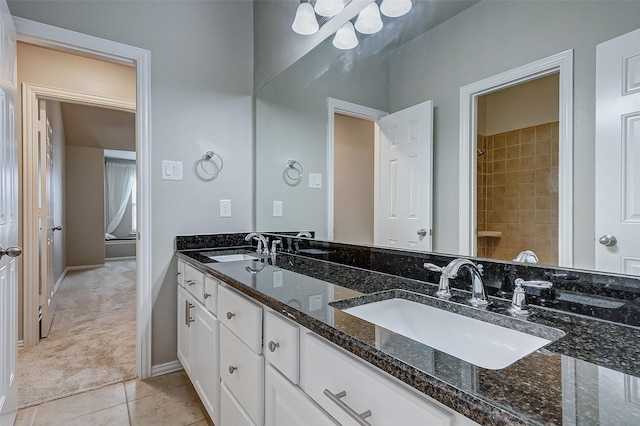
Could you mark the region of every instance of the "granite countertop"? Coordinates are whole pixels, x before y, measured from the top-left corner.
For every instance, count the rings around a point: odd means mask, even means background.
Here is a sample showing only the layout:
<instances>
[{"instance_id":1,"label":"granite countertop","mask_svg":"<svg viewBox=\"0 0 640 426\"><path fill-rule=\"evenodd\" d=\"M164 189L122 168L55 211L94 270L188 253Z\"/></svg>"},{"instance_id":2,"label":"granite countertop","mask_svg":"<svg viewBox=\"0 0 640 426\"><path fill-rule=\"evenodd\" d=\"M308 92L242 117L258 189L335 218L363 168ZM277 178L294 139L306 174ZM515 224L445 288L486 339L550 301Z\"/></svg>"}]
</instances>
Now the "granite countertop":
<instances>
[{"instance_id":1,"label":"granite countertop","mask_svg":"<svg viewBox=\"0 0 640 426\"><path fill-rule=\"evenodd\" d=\"M486 311L468 307L464 302L469 295L454 289L452 301L447 302L431 297L437 286L428 282L391 275L290 254L278 254L275 261L271 258L220 263L202 255L203 249L177 251L175 255L205 272L212 274L246 295L268 306L440 402L483 425L504 424L542 424L546 425L579 424L640 424L640 366L639 327L535 306L529 308L534 312L526 319L516 319L505 313L509 303L495 298ZM346 313L339 309L391 297L399 297L439 306L453 311L470 310L466 314L491 316L511 328L537 328L561 338L502 369L496 370L482 368L385 329ZM217 250L218 254L246 252L247 248ZM639 308L634 305L630 308L635 318ZM624 304L638 304L634 299Z\"/></svg>"}]
</instances>

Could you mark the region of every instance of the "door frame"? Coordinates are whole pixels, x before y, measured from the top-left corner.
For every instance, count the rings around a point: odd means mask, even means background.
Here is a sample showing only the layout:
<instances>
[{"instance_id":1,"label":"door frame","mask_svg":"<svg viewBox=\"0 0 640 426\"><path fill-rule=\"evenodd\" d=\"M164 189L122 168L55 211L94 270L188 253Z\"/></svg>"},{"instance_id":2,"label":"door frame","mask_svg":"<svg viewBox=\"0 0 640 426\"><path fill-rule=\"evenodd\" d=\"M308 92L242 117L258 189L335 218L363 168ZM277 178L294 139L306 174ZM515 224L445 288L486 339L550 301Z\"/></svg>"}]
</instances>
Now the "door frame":
<instances>
[{"instance_id":1,"label":"door frame","mask_svg":"<svg viewBox=\"0 0 640 426\"><path fill-rule=\"evenodd\" d=\"M337 113L374 122L375 124L374 136L375 154L374 162L377 164L379 157L379 128L376 121L389 114L387 112L345 101L329 97L327 99L328 114L327 125L327 240L333 240L334 228L334 155L335 147L334 136L335 114ZM377 186L377 174L374 177L374 185ZM374 194L374 198L378 196Z\"/></svg>"},{"instance_id":2,"label":"door frame","mask_svg":"<svg viewBox=\"0 0 640 426\"><path fill-rule=\"evenodd\" d=\"M477 103L478 97L551 74L559 73L559 184L558 194L559 200L558 255L559 266L572 267L573 263L573 50L571 49L554 55L461 87L460 96L459 185L459 253L464 256L477 256L477 248L476 230L477 224L476 164L477 134Z\"/></svg>"},{"instance_id":3,"label":"door frame","mask_svg":"<svg viewBox=\"0 0 640 426\"><path fill-rule=\"evenodd\" d=\"M150 377L152 372L151 357L152 301L151 238L151 158L150 151L151 129L151 104L150 51L136 47L21 18L14 17L18 41L24 42L65 52L87 56L101 60L134 66L136 79L135 130L136 141L138 210L138 240L136 258L136 295L136 364L137 376L142 379ZM25 305L34 303L32 294L29 303L25 292ZM25 231L25 242L28 237ZM29 272L25 267L24 272Z\"/></svg>"}]
</instances>

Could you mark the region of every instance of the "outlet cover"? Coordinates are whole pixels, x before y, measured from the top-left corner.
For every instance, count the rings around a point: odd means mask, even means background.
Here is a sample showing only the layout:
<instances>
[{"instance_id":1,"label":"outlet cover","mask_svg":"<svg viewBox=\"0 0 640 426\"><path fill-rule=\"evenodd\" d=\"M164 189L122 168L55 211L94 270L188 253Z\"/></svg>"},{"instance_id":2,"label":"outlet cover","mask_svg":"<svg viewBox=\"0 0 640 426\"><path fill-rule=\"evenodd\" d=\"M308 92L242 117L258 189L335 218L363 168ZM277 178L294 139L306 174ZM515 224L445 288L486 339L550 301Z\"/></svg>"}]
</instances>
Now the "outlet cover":
<instances>
[{"instance_id":1,"label":"outlet cover","mask_svg":"<svg viewBox=\"0 0 640 426\"><path fill-rule=\"evenodd\" d=\"M274 200L273 203L273 217L282 217L283 215L283 202L281 201Z\"/></svg>"},{"instance_id":2,"label":"outlet cover","mask_svg":"<svg viewBox=\"0 0 640 426\"><path fill-rule=\"evenodd\" d=\"M231 217L231 200L227 199L221 199L220 202L220 217Z\"/></svg>"},{"instance_id":3,"label":"outlet cover","mask_svg":"<svg viewBox=\"0 0 640 426\"><path fill-rule=\"evenodd\" d=\"M308 174L309 180L309 188L319 189L322 188L322 174L314 173L310 173Z\"/></svg>"},{"instance_id":4,"label":"outlet cover","mask_svg":"<svg viewBox=\"0 0 640 426\"><path fill-rule=\"evenodd\" d=\"M322 294L316 294L318 295L313 295L309 296L309 310L312 311L316 311L321 309L322 307Z\"/></svg>"}]
</instances>

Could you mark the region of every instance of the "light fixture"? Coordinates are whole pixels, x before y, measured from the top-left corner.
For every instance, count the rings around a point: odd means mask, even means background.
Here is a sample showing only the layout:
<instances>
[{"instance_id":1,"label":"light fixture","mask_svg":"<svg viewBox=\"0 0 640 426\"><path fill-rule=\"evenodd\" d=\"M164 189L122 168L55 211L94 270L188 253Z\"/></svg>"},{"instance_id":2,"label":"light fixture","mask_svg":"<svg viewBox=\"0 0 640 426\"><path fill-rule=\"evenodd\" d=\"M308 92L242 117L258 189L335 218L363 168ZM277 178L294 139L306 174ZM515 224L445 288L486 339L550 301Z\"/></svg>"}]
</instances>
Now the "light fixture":
<instances>
[{"instance_id":1,"label":"light fixture","mask_svg":"<svg viewBox=\"0 0 640 426\"><path fill-rule=\"evenodd\" d=\"M412 6L411 0L383 0L380 6L381 13L388 17L398 17L408 13Z\"/></svg>"},{"instance_id":2,"label":"light fixture","mask_svg":"<svg viewBox=\"0 0 640 426\"><path fill-rule=\"evenodd\" d=\"M301 0L296 12L296 14L292 26L293 31L302 35L310 35L315 33L318 31L319 27L314 10L312 5L305 0Z\"/></svg>"},{"instance_id":3,"label":"light fixture","mask_svg":"<svg viewBox=\"0 0 640 426\"><path fill-rule=\"evenodd\" d=\"M344 8L343 0L318 0L315 4L315 11L318 15L326 17L332 17L342 12Z\"/></svg>"},{"instance_id":4,"label":"light fixture","mask_svg":"<svg viewBox=\"0 0 640 426\"><path fill-rule=\"evenodd\" d=\"M383 23L380 16L380 12L377 3L373 2L362 10L359 14L357 19L355 23L355 29L359 32L363 34L373 34L379 32L383 27Z\"/></svg>"},{"instance_id":5,"label":"light fixture","mask_svg":"<svg viewBox=\"0 0 640 426\"><path fill-rule=\"evenodd\" d=\"M354 48L358 45L358 41L357 37L355 33L353 24L349 21L338 29L333 40L333 44L336 48L346 50Z\"/></svg>"}]
</instances>

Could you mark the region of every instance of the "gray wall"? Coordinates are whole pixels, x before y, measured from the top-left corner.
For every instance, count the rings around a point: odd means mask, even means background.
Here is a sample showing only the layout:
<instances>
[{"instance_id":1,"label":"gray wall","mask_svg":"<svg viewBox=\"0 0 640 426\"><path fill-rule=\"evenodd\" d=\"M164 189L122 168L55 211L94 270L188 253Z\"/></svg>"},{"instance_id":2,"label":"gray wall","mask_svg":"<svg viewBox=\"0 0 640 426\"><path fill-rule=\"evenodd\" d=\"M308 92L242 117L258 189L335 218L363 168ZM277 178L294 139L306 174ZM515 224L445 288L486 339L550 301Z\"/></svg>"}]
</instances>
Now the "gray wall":
<instances>
[{"instance_id":1,"label":"gray wall","mask_svg":"<svg viewBox=\"0 0 640 426\"><path fill-rule=\"evenodd\" d=\"M147 49L151 51L151 132L152 284L153 288L152 339L152 364L157 365L176 360L176 269L173 255L174 237L181 234L248 231L252 225L252 178L253 174L252 129L253 57L253 5L251 1L151 1L123 2L101 1L55 1L8 1L10 9L14 15ZM225 160L224 170L214 182L199 181L192 172L193 163L208 150L216 150ZM161 160L175 160L184 162L184 181L160 181ZM218 201L227 198L232 200L233 218L218 218Z\"/></svg>"}]
</instances>

